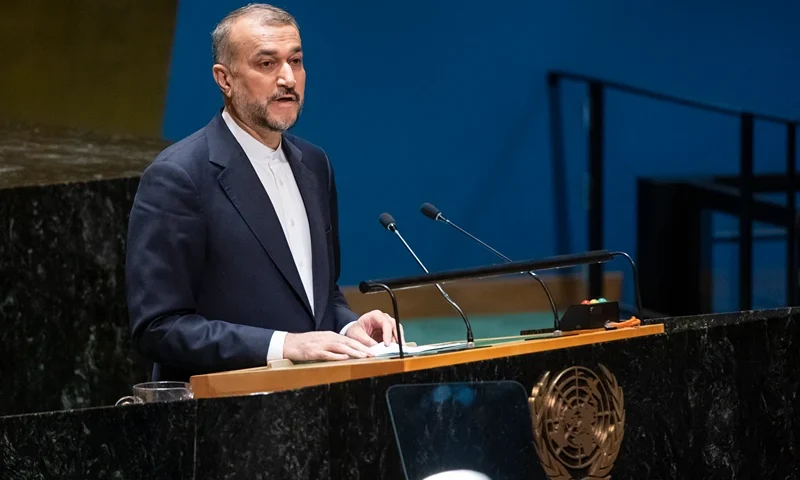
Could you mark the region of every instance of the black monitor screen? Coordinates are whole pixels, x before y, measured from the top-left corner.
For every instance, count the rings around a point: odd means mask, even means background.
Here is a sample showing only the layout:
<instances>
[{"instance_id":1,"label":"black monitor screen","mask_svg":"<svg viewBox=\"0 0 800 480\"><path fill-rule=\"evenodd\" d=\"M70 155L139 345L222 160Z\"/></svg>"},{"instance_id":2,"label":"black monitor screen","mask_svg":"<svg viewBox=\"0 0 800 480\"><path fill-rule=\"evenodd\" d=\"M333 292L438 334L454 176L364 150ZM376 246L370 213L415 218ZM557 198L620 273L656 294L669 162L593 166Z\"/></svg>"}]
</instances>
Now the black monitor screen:
<instances>
[{"instance_id":1,"label":"black monitor screen","mask_svg":"<svg viewBox=\"0 0 800 480\"><path fill-rule=\"evenodd\" d=\"M490 382L394 385L387 390L387 399L398 446L405 471L407 480L422 480L438 474L435 479L456 478L482 480L546 479L534 449L531 417L529 411L527 393L521 384L511 381Z\"/></svg>"}]
</instances>

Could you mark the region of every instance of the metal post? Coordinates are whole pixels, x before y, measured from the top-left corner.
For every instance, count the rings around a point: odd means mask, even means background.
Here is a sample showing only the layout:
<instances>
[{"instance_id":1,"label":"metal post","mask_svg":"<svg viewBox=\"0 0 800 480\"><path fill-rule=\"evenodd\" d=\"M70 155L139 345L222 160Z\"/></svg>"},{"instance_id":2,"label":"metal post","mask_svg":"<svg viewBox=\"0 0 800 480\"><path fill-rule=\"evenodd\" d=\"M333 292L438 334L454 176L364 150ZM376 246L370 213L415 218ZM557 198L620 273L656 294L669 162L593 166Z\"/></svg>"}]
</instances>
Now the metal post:
<instances>
[{"instance_id":1,"label":"metal post","mask_svg":"<svg viewBox=\"0 0 800 480\"><path fill-rule=\"evenodd\" d=\"M753 168L754 120L752 114L745 113L740 116L740 186L739 245L739 310L752 310L752 252L753 248L752 227L752 208L754 175Z\"/></svg>"},{"instance_id":2,"label":"metal post","mask_svg":"<svg viewBox=\"0 0 800 480\"><path fill-rule=\"evenodd\" d=\"M787 200L787 205L790 212L790 221L787 229L787 306L793 306L798 304L798 280L797 229L797 221L795 185L796 177L796 143L797 123L788 122L787 127L786 170L786 176L787 186L786 190Z\"/></svg>"},{"instance_id":3,"label":"metal post","mask_svg":"<svg viewBox=\"0 0 800 480\"><path fill-rule=\"evenodd\" d=\"M590 81L588 89L589 97L588 154L589 171L588 198L588 249L591 251L603 249L603 228L604 224L603 211L603 203L604 137L604 89L602 84ZM601 264L589 265L589 298L598 298L603 296L603 269Z\"/></svg>"}]
</instances>

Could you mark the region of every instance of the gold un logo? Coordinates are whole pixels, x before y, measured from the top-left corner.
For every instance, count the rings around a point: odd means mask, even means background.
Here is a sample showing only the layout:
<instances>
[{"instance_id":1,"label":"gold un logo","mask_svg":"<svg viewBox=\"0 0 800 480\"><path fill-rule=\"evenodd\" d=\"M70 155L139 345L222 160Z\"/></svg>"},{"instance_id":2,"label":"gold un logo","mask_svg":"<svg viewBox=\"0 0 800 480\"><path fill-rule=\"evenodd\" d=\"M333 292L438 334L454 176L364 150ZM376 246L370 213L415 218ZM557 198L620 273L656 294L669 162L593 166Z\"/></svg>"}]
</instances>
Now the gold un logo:
<instances>
[{"instance_id":1,"label":"gold un logo","mask_svg":"<svg viewBox=\"0 0 800 480\"><path fill-rule=\"evenodd\" d=\"M543 468L550 480L607 480L611 478L609 474L618 455L623 438L625 417L623 393L614 376L604 366L600 365L601 376L584 367L569 367L550 380L550 372L546 372L532 390L529 402L531 412L535 446Z\"/></svg>"}]
</instances>

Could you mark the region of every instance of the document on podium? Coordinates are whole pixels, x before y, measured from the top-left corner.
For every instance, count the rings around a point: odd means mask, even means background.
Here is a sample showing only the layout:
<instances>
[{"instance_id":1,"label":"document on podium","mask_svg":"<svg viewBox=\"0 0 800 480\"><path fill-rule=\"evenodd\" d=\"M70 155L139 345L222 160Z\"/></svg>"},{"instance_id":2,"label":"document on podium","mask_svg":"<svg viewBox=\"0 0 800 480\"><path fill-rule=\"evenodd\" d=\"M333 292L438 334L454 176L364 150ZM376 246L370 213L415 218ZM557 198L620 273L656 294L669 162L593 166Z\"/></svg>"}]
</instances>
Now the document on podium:
<instances>
[{"instance_id":1,"label":"document on podium","mask_svg":"<svg viewBox=\"0 0 800 480\"><path fill-rule=\"evenodd\" d=\"M466 342L450 342L446 343L417 346L413 346L403 345L403 351L405 355L412 355L449 350L466 346ZM392 343L388 346L381 342L369 348L369 351L376 357L382 357L399 355L399 345L396 343Z\"/></svg>"}]
</instances>

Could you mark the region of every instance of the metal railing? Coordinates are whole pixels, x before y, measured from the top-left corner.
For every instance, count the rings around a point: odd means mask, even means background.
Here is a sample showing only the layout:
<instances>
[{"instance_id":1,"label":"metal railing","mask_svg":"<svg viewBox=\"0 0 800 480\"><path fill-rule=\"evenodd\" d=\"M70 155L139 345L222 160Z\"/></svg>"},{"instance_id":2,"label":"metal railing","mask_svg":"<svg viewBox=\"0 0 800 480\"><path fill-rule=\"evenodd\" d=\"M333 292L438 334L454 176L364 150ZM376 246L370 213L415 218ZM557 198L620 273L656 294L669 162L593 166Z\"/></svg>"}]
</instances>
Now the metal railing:
<instances>
[{"instance_id":1,"label":"metal railing","mask_svg":"<svg viewBox=\"0 0 800 480\"><path fill-rule=\"evenodd\" d=\"M684 98L585 75L561 71L550 71L548 75L551 145L554 174L558 179L564 176L564 143L561 121L560 86L563 81L572 81L586 84L588 99L588 250L604 250L604 171L605 93L610 89L673 104L738 118L740 126L739 139L739 174L728 181L732 188L737 190L739 229L739 306L742 311L752 309L753 245L753 231L754 209L759 209L759 204L753 199L762 179L754 174L754 127L757 120L785 125L786 139L785 180L777 182L771 175L773 187L779 184L783 189L772 189L767 191L785 191L787 198L787 206L790 218L795 219L797 214L795 196L798 189L796 171L796 140L798 120L772 115L751 112L731 107ZM787 221L787 301L789 305L797 304L798 286L797 221ZM602 297L602 264L589 266L589 293L592 298ZM565 207L556 202L556 209Z\"/></svg>"}]
</instances>

